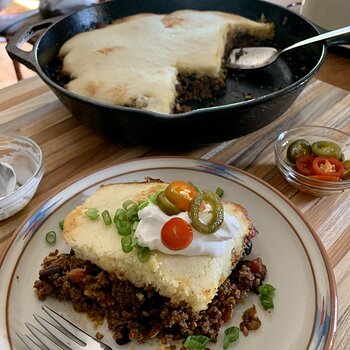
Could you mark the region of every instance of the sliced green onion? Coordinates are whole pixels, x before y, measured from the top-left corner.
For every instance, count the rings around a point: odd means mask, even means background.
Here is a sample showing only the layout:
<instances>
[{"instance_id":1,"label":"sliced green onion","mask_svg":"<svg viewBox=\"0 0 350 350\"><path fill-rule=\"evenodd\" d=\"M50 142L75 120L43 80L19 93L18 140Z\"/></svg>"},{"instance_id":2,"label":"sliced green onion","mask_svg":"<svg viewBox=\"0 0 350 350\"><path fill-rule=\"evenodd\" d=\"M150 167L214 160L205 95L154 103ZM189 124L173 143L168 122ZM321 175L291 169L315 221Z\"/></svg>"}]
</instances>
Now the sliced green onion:
<instances>
[{"instance_id":1,"label":"sliced green onion","mask_svg":"<svg viewBox=\"0 0 350 350\"><path fill-rule=\"evenodd\" d=\"M112 220L108 210L104 210L102 213L103 220L105 224L106 225L110 225L112 224Z\"/></svg>"},{"instance_id":2,"label":"sliced green onion","mask_svg":"<svg viewBox=\"0 0 350 350\"><path fill-rule=\"evenodd\" d=\"M274 294L276 289L270 284L263 284L259 286L258 289L259 294L265 294L272 295Z\"/></svg>"},{"instance_id":3,"label":"sliced green onion","mask_svg":"<svg viewBox=\"0 0 350 350\"><path fill-rule=\"evenodd\" d=\"M133 240L131 235L127 235L129 236L125 236L121 238L121 241L123 245L132 245Z\"/></svg>"},{"instance_id":4,"label":"sliced green onion","mask_svg":"<svg viewBox=\"0 0 350 350\"><path fill-rule=\"evenodd\" d=\"M116 223L116 227L118 231L119 234L123 236L126 236L131 234L131 223L127 221L117 221Z\"/></svg>"},{"instance_id":5,"label":"sliced green onion","mask_svg":"<svg viewBox=\"0 0 350 350\"><path fill-rule=\"evenodd\" d=\"M274 307L273 299L271 295L262 294L261 296L260 294L260 301L262 305L266 310L269 309L273 309Z\"/></svg>"},{"instance_id":6,"label":"sliced green onion","mask_svg":"<svg viewBox=\"0 0 350 350\"><path fill-rule=\"evenodd\" d=\"M260 295L260 301L262 305L266 310L275 308L274 307L273 299L273 295L274 295L276 290L272 285L268 284L264 284L258 287L258 291Z\"/></svg>"},{"instance_id":7,"label":"sliced green onion","mask_svg":"<svg viewBox=\"0 0 350 350\"><path fill-rule=\"evenodd\" d=\"M154 204L156 204L158 193L154 194L152 194L149 198L149 202L150 202Z\"/></svg>"},{"instance_id":8,"label":"sliced green onion","mask_svg":"<svg viewBox=\"0 0 350 350\"><path fill-rule=\"evenodd\" d=\"M227 328L224 332L223 349L226 350L230 345L231 344L238 340L239 336L239 328L235 326L234 326Z\"/></svg>"},{"instance_id":9,"label":"sliced green onion","mask_svg":"<svg viewBox=\"0 0 350 350\"><path fill-rule=\"evenodd\" d=\"M98 210L95 208L92 208L88 209L85 213L85 215L91 219L92 220L94 220L98 218L99 214Z\"/></svg>"},{"instance_id":10,"label":"sliced green onion","mask_svg":"<svg viewBox=\"0 0 350 350\"><path fill-rule=\"evenodd\" d=\"M137 254L138 259L142 262L145 262L149 260L150 256L150 249L147 247L145 247L137 246L138 251Z\"/></svg>"},{"instance_id":11,"label":"sliced green onion","mask_svg":"<svg viewBox=\"0 0 350 350\"><path fill-rule=\"evenodd\" d=\"M135 205L135 203L131 200L126 200L122 205L123 208L127 211L130 206L131 205Z\"/></svg>"},{"instance_id":12,"label":"sliced green onion","mask_svg":"<svg viewBox=\"0 0 350 350\"><path fill-rule=\"evenodd\" d=\"M113 219L114 223L115 223L119 220L124 220L126 217L126 211L124 209L120 208L118 209L117 209Z\"/></svg>"},{"instance_id":13,"label":"sliced green onion","mask_svg":"<svg viewBox=\"0 0 350 350\"><path fill-rule=\"evenodd\" d=\"M50 244L51 244L55 243L56 239L56 232L54 231L51 231L47 232L45 237L47 242Z\"/></svg>"},{"instance_id":14,"label":"sliced green onion","mask_svg":"<svg viewBox=\"0 0 350 350\"><path fill-rule=\"evenodd\" d=\"M137 219L138 219L138 214L137 214L138 212L137 205L135 204L133 205L127 210L126 215L127 217L133 221Z\"/></svg>"},{"instance_id":15,"label":"sliced green onion","mask_svg":"<svg viewBox=\"0 0 350 350\"><path fill-rule=\"evenodd\" d=\"M127 236L122 237L121 242L122 249L124 253L128 253L132 251L133 250L132 239L131 235Z\"/></svg>"},{"instance_id":16,"label":"sliced green onion","mask_svg":"<svg viewBox=\"0 0 350 350\"><path fill-rule=\"evenodd\" d=\"M133 237L132 246L134 247L138 246L138 238L137 237Z\"/></svg>"},{"instance_id":17,"label":"sliced green onion","mask_svg":"<svg viewBox=\"0 0 350 350\"><path fill-rule=\"evenodd\" d=\"M220 187L218 187L215 192L220 198L222 198L224 194L224 190Z\"/></svg>"},{"instance_id":18,"label":"sliced green onion","mask_svg":"<svg viewBox=\"0 0 350 350\"><path fill-rule=\"evenodd\" d=\"M138 240L134 235L140 220L138 215L138 211L146 207L151 200L150 198L147 200L140 200L137 204L132 200L127 200L122 204L122 208L117 209L113 219L118 232L122 236L121 243L123 252L128 253L132 251L134 247L137 249L137 256L140 261L145 262L150 258L150 249L147 247L142 247L137 244ZM156 199L156 195L153 195L155 201Z\"/></svg>"},{"instance_id":19,"label":"sliced green onion","mask_svg":"<svg viewBox=\"0 0 350 350\"><path fill-rule=\"evenodd\" d=\"M192 350L203 350L209 342L210 340L210 338L206 336L200 335L191 335L193 336L188 336L185 340L183 344L187 349Z\"/></svg>"},{"instance_id":20,"label":"sliced green onion","mask_svg":"<svg viewBox=\"0 0 350 350\"><path fill-rule=\"evenodd\" d=\"M138 204L137 209L137 210L141 210L145 208L149 203L149 201L140 201L142 202Z\"/></svg>"},{"instance_id":21,"label":"sliced green onion","mask_svg":"<svg viewBox=\"0 0 350 350\"><path fill-rule=\"evenodd\" d=\"M132 225L132 232L135 232L139 223L139 221L135 221Z\"/></svg>"},{"instance_id":22,"label":"sliced green onion","mask_svg":"<svg viewBox=\"0 0 350 350\"><path fill-rule=\"evenodd\" d=\"M122 245L122 251L125 253L129 253L133 250L133 246L129 245Z\"/></svg>"},{"instance_id":23,"label":"sliced green onion","mask_svg":"<svg viewBox=\"0 0 350 350\"><path fill-rule=\"evenodd\" d=\"M60 220L58 224L60 228L62 231L64 228L64 220L61 220L61 222Z\"/></svg>"}]
</instances>

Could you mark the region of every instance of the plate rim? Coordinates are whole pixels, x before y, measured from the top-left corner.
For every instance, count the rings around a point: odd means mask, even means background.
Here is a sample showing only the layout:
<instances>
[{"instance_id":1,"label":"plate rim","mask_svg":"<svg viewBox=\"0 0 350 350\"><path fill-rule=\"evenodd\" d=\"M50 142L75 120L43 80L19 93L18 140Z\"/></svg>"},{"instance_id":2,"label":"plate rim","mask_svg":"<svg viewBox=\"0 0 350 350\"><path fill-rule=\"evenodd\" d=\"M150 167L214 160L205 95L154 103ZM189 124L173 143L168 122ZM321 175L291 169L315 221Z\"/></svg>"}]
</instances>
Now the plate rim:
<instances>
[{"instance_id":1,"label":"plate rim","mask_svg":"<svg viewBox=\"0 0 350 350\"><path fill-rule=\"evenodd\" d=\"M129 163L148 162L152 161L171 160L196 162L200 164L214 165L225 168L229 168L232 171L240 173L258 182L261 186L265 187L276 195L290 207L291 207L308 229L312 236L322 257L323 262L327 273L327 277L330 293L330 305L331 315L327 338L323 349L333 350L337 327L338 315L338 298L335 278L332 266L327 252L320 237L305 217L301 210L287 197L282 193L271 185L255 175L229 164L195 157L171 156L150 156L140 158L125 160L127 161L116 162L84 173L75 178L60 185L49 197L41 201L32 209L13 233L0 258L0 269L1 269L10 249L14 243L18 235L25 225L34 214L49 201L63 191L87 177L97 173L102 172L110 168L127 165ZM96 185L99 182L109 179L105 178L92 185L87 186L83 190ZM5 326L8 334L8 325ZM304 248L304 249L308 256L308 251ZM309 347L312 337L311 337L308 346ZM315 323L312 329L315 330ZM169 166L163 168L169 168ZM217 176L221 175L213 174ZM60 206L64 204L66 200Z\"/></svg>"}]
</instances>

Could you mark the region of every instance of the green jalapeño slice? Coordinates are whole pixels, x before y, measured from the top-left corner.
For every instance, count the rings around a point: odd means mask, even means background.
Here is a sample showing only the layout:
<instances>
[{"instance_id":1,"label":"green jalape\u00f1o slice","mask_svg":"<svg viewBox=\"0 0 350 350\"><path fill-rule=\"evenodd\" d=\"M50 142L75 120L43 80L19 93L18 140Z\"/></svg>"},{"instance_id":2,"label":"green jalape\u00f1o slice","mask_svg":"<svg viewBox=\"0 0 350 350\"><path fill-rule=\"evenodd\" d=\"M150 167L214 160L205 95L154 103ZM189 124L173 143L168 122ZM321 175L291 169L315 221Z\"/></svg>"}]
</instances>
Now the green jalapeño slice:
<instances>
[{"instance_id":1,"label":"green jalape\u00f1o slice","mask_svg":"<svg viewBox=\"0 0 350 350\"><path fill-rule=\"evenodd\" d=\"M295 141L290 144L287 150L287 158L292 164L296 164L296 159L302 156L307 154L311 154L312 150L311 146L308 141L307 141L303 139L300 139Z\"/></svg>"},{"instance_id":2,"label":"green jalape\u00f1o slice","mask_svg":"<svg viewBox=\"0 0 350 350\"><path fill-rule=\"evenodd\" d=\"M179 209L170 201L168 199L165 195L165 191L162 191L157 195L156 202L160 209L166 214L170 216L175 215L181 212L181 209Z\"/></svg>"},{"instance_id":3,"label":"green jalape\u00f1o slice","mask_svg":"<svg viewBox=\"0 0 350 350\"><path fill-rule=\"evenodd\" d=\"M312 151L314 155L318 156L329 157L334 158L339 160L341 157L341 147L337 144L331 141L319 141L312 144Z\"/></svg>"},{"instance_id":4,"label":"green jalape\u00f1o slice","mask_svg":"<svg viewBox=\"0 0 350 350\"><path fill-rule=\"evenodd\" d=\"M224 220L224 209L223 204L219 196L214 192L210 190L204 190L198 192L192 200L190 204L190 208L189 215L192 221L192 224L199 232L208 234L213 233L219 229L222 224ZM210 211L211 217L209 221L205 223L201 220L200 215L203 211L203 207L204 209L207 203L210 207Z\"/></svg>"}]
</instances>

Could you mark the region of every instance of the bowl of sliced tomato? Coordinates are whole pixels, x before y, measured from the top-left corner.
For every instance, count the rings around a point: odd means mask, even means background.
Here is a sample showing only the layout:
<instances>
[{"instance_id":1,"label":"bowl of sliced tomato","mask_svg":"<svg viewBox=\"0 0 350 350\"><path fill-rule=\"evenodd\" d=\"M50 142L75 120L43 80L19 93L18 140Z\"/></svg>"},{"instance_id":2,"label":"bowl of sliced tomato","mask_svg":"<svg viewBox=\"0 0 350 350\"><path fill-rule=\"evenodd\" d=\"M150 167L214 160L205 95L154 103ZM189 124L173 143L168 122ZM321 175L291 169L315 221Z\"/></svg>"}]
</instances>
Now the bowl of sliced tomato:
<instances>
[{"instance_id":1,"label":"bowl of sliced tomato","mask_svg":"<svg viewBox=\"0 0 350 350\"><path fill-rule=\"evenodd\" d=\"M333 128L320 126L304 126L291 129L283 132L278 136L274 147L276 163L278 167L288 182L303 192L318 196L322 196L341 193L350 189L350 135L342 131Z\"/></svg>"}]
</instances>

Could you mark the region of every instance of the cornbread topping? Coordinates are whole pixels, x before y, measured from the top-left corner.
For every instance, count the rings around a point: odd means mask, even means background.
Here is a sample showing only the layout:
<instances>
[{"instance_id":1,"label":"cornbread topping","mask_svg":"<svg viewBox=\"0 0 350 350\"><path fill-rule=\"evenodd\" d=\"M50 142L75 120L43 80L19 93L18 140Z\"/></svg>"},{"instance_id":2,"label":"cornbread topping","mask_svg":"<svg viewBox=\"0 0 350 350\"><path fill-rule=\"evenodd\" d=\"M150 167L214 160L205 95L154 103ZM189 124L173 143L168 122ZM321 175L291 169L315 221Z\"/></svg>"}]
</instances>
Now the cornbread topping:
<instances>
[{"instance_id":1,"label":"cornbread topping","mask_svg":"<svg viewBox=\"0 0 350 350\"><path fill-rule=\"evenodd\" d=\"M226 74L222 64L228 53L237 42L237 36L244 35L258 39L272 38L274 34L273 23L260 23L232 14L221 12L182 10L162 15L146 13L131 16L117 20L104 27L79 34L71 38L61 47L59 55L63 61L62 74L71 77L66 89L78 94L107 104L139 108L166 114L183 111L181 105L193 100L212 99L224 93Z\"/></svg>"},{"instance_id":2,"label":"cornbread topping","mask_svg":"<svg viewBox=\"0 0 350 350\"><path fill-rule=\"evenodd\" d=\"M158 206L151 203L146 207L139 211L140 222L135 233L139 243L143 246L149 247L151 250L155 250L163 253L172 255L176 254L188 256L208 255L216 257L224 254L227 241L233 238L237 233L239 229L239 221L232 215L225 213L225 219L219 230L211 234L204 234L199 232L193 227L193 240L189 246L180 250L171 250L164 246L160 239L160 232L165 222L169 221L169 216L163 213ZM189 217L188 212L182 212L178 214L170 217L180 217L191 225L191 220Z\"/></svg>"}]
</instances>

